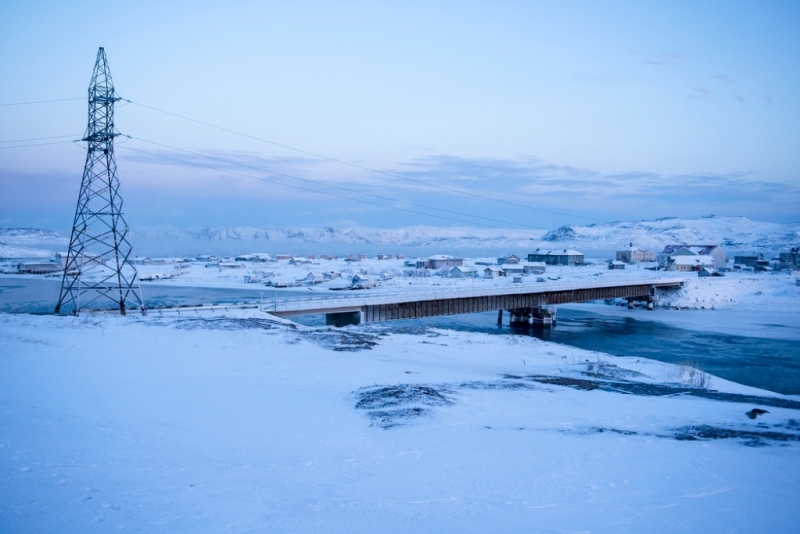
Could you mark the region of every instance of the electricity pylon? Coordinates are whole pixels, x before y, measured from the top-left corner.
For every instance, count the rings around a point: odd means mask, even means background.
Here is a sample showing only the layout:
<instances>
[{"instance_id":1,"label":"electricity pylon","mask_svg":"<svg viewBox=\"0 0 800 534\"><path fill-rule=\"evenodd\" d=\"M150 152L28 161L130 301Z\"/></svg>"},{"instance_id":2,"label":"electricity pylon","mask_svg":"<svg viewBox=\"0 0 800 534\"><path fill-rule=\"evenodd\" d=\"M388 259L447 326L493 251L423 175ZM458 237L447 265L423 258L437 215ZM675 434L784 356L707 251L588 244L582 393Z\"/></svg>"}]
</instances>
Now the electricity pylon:
<instances>
[{"instance_id":1,"label":"electricity pylon","mask_svg":"<svg viewBox=\"0 0 800 534\"><path fill-rule=\"evenodd\" d=\"M129 228L123 216L113 145L114 138L119 135L114 126L114 103L120 99L115 93L104 49L100 47L88 92L88 125L83 141L88 143L86 161L62 281L59 299L55 309L56 315L67 310L77 315L81 309L90 306L101 308L108 306L110 300L123 316L129 308L145 311L136 269L132 261L132 247L128 239Z\"/></svg>"}]
</instances>

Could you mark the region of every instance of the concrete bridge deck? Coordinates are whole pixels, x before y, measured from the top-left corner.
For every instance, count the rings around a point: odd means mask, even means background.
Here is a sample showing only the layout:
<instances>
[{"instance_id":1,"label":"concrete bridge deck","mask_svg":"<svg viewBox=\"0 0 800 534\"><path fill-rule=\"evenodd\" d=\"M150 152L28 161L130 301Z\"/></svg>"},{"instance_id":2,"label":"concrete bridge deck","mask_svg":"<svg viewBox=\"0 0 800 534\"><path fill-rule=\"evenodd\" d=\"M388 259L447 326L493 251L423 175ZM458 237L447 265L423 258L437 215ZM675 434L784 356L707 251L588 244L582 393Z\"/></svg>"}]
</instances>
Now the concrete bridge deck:
<instances>
[{"instance_id":1,"label":"concrete bridge deck","mask_svg":"<svg viewBox=\"0 0 800 534\"><path fill-rule=\"evenodd\" d=\"M366 295L277 300L262 307L264 311L282 317L301 315L327 314L330 324L351 324L505 310L531 309L551 305L614 298L626 298L632 300L652 300L658 289L678 289L686 282L682 278L654 278L650 279L621 279L599 282L542 283L486 288L464 288L445 290L402 292L370 296Z\"/></svg>"}]
</instances>

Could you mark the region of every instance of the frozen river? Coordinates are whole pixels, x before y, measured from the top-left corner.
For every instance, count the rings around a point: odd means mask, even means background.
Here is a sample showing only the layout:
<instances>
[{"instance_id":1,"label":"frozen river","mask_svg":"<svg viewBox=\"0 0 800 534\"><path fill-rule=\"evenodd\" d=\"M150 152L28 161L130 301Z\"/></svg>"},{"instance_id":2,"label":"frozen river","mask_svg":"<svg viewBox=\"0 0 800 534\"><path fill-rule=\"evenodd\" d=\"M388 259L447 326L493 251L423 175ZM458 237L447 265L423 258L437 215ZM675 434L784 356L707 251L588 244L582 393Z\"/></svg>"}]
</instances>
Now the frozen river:
<instances>
[{"instance_id":1,"label":"frozen river","mask_svg":"<svg viewBox=\"0 0 800 534\"><path fill-rule=\"evenodd\" d=\"M376 324L363 327L399 331L426 326L462 331L480 332L497 335L522 335L535 336L545 340L620 356L642 357L670 363L690 363L709 373L736 382L785 394L800 394L800 343L790 334L771 335L764 329L741 328L742 335L699 327L697 323L691 328L660 320L669 310L653 316L643 311L623 316L612 307L596 306L589 310L579 306L561 306L558 310L558 326L550 331L519 329L497 325L495 312ZM232 303L264 299L265 304L276 297L276 292L267 288L245 289L201 288L143 284L143 292L149 306L192 304ZM15 277L2 277L0 281L0 311L15 313L51 313L58 294L59 280ZM309 296L310 291L303 289L282 289L277 292L278 298ZM295 319L306 325L323 325L325 319L317 315ZM766 325L767 328L787 330L783 325ZM700 319L701 326L704 312L695 312Z\"/></svg>"}]
</instances>

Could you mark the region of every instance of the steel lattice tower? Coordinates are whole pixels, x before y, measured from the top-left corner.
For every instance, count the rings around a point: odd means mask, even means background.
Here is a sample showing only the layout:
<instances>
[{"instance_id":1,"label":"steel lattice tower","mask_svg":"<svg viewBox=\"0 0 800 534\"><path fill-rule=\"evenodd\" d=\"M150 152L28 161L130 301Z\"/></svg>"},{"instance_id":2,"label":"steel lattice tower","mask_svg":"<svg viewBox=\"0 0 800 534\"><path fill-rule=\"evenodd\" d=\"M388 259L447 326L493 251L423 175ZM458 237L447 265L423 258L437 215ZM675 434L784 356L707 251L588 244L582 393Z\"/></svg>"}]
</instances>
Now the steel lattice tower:
<instances>
[{"instance_id":1,"label":"steel lattice tower","mask_svg":"<svg viewBox=\"0 0 800 534\"><path fill-rule=\"evenodd\" d=\"M86 161L62 281L61 292L54 312L70 311L77 315L81 309L90 306L99 308L106 307L111 303L124 315L129 308L145 310L136 269L132 261L132 247L128 239L129 229L122 212L123 201L119 194L119 185L113 147L114 138L119 135L114 126L114 103L120 99L115 93L104 49L100 47L88 92L88 125L83 141L88 143Z\"/></svg>"}]
</instances>

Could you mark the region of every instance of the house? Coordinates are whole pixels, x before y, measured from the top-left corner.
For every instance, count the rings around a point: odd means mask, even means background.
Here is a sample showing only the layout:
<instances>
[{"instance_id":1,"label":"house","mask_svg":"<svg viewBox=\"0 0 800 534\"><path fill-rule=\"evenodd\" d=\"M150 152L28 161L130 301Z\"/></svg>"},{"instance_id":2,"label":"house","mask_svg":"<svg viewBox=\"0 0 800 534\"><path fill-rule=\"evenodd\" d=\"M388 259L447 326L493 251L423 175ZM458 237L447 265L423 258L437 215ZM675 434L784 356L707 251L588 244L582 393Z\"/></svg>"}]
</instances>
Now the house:
<instances>
[{"instance_id":1,"label":"house","mask_svg":"<svg viewBox=\"0 0 800 534\"><path fill-rule=\"evenodd\" d=\"M779 255L779 265L783 268L800 268L800 248L797 247L793 247L790 252L781 252Z\"/></svg>"},{"instance_id":2,"label":"house","mask_svg":"<svg viewBox=\"0 0 800 534\"><path fill-rule=\"evenodd\" d=\"M451 269L448 273L450 277L455 278L473 278L477 276L477 272L474 268L465 266L456 266Z\"/></svg>"},{"instance_id":3,"label":"house","mask_svg":"<svg viewBox=\"0 0 800 534\"><path fill-rule=\"evenodd\" d=\"M17 268L19 273L28 274L45 274L54 273L62 270L62 266L54 260L48 260L50 261L38 262L26 262L18 264Z\"/></svg>"},{"instance_id":4,"label":"house","mask_svg":"<svg viewBox=\"0 0 800 534\"><path fill-rule=\"evenodd\" d=\"M351 283L351 289L367 289L375 287L375 283L373 279L366 275L361 274L357 274L353 276Z\"/></svg>"},{"instance_id":5,"label":"house","mask_svg":"<svg viewBox=\"0 0 800 534\"><path fill-rule=\"evenodd\" d=\"M520 264L520 258L515 255L511 254L507 254L497 259L497 265L516 264Z\"/></svg>"},{"instance_id":6,"label":"house","mask_svg":"<svg viewBox=\"0 0 800 534\"><path fill-rule=\"evenodd\" d=\"M710 256L704 256L694 255L690 256L678 255L679 256L669 257L665 269L669 271L700 271L702 268L707 267L715 268L715 264L714 259Z\"/></svg>"},{"instance_id":7,"label":"house","mask_svg":"<svg viewBox=\"0 0 800 534\"><path fill-rule=\"evenodd\" d=\"M626 263L623 261L619 260L615 260L608 263L608 269L611 270L625 269Z\"/></svg>"},{"instance_id":8,"label":"house","mask_svg":"<svg viewBox=\"0 0 800 534\"><path fill-rule=\"evenodd\" d=\"M724 275L712 267L702 267L698 272L698 277L720 277Z\"/></svg>"},{"instance_id":9,"label":"house","mask_svg":"<svg viewBox=\"0 0 800 534\"><path fill-rule=\"evenodd\" d=\"M290 260L293 256L289 254L276 254L276 255L275 259L280 261L281 260Z\"/></svg>"},{"instance_id":10,"label":"house","mask_svg":"<svg viewBox=\"0 0 800 534\"><path fill-rule=\"evenodd\" d=\"M242 261L255 262L267 262L272 261L270 255L266 253L252 253L250 254L246 254L235 257L235 261L244 262Z\"/></svg>"},{"instance_id":11,"label":"house","mask_svg":"<svg viewBox=\"0 0 800 534\"><path fill-rule=\"evenodd\" d=\"M325 276L321 273L309 272L304 279L304 283L311 285L319 284L325 281Z\"/></svg>"},{"instance_id":12,"label":"house","mask_svg":"<svg viewBox=\"0 0 800 534\"><path fill-rule=\"evenodd\" d=\"M486 267L483 271L483 278L490 279L505 276L505 272L502 268L496 267L490 266L492 267Z\"/></svg>"},{"instance_id":13,"label":"house","mask_svg":"<svg viewBox=\"0 0 800 534\"><path fill-rule=\"evenodd\" d=\"M544 274L546 271L546 264L543 262L522 262L522 266L525 274Z\"/></svg>"},{"instance_id":14,"label":"house","mask_svg":"<svg viewBox=\"0 0 800 534\"><path fill-rule=\"evenodd\" d=\"M584 254L574 250L562 249L564 250L543 250L537 249L534 253L528 254L528 262L543 262L549 265L566 265L570 266L581 265L584 263Z\"/></svg>"},{"instance_id":15,"label":"house","mask_svg":"<svg viewBox=\"0 0 800 534\"><path fill-rule=\"evenodd\" d=\"M459 258L449 255L434 255L428 259L430 266L425 268L437 269L453 267L459 266L463 265L463 259Z\"/></svg>"},{"instance_id":16,"label":"house","mask_svg":"<svg viewBox=\"0 0 800 534\"><path fill-rule=\"evenodd\" d=\"M504 264L501 268L505 273L506 276L513 275L520 275L524 274L524 268L522 265L508 264Z\"/></svg>"},{"instance_id":17,"label":"house","mask_svg":"<svg viewBox=\"0 0 800 534\"><path fill-rule=\"evenodd\" d=\"M764 259L763 254L754 254L747 255L736 255L734 258L734 265L737 265L741 267L752 267L755 272L772 270L769 264L769 260Z\"/></svg>"},{"instance_id":18,"label":"house","mask_svg":"<svg viewBox=\"0 0 800 534\"><path fill-rule=\"evenodd\" d=\"M647 262L651 262L655 261L655 255L653 250L647 250L633 247L632 242L627 249L616 251L616 261L628 263Z\"/></svg>"},{"instance_id":19,"label":"house","mask_svg":"<svg viewBox=\"0 0 800 534\"><path fill-rule=\"evenodd\" d=\"M394 278L394 273L391 271L385 271L380 274L381 281L382 280L389 280Z\"/></svg>"},{"instance_id":20,"label":"house","mask_svg":"<svg viewBox=\"0 0 800 534\"><path fill-rule=\"evenodd\" d=\"M668 258L679 256L705 256L712 257L714 261L714 267L721 270L726 268L727 260L727 254L717 245L667 245L656 258L661 268L666 268Z\"/></svg>"}]
</instances>

